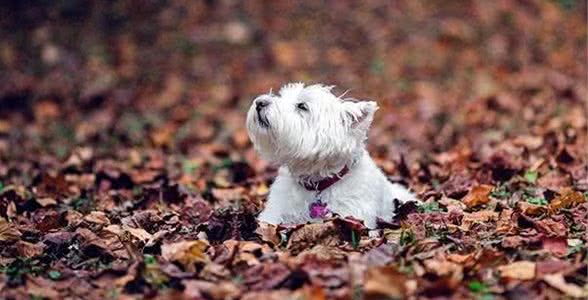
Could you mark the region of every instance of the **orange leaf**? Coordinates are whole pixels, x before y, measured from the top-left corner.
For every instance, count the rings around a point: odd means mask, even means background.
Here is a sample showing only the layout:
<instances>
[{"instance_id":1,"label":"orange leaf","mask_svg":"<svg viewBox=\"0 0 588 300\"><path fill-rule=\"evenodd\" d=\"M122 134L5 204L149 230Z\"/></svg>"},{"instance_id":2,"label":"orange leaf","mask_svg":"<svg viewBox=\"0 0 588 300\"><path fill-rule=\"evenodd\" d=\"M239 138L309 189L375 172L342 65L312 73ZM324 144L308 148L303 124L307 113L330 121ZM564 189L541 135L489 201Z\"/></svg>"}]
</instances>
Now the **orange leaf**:
<instances>
[{"instance_id":1,"label":"orange leaf","mask_svg":"<svg viewBox=\"0 0 588 300\"><path fill-rule=\"evenodd\" d=\"M560 196L552 200L549 205L549 209L553 214L563 208L569 208L578 204L586 202L586 199L583 194L577 191L574 191L570 189L565 189L561 192Z\"/></svg>"},{"instance_id":2,"label":"orange leaf","mask_svg":"<svg viewBox=\"0 0 588 300\"><path fill-rule=\"evenodd\" d=\"M490 185L480 185L474 187L465 197L462 202L469 208L471 208L488 203L490 199L489 198L490 193L494 187Z\"/></svg>"}]
</instances>

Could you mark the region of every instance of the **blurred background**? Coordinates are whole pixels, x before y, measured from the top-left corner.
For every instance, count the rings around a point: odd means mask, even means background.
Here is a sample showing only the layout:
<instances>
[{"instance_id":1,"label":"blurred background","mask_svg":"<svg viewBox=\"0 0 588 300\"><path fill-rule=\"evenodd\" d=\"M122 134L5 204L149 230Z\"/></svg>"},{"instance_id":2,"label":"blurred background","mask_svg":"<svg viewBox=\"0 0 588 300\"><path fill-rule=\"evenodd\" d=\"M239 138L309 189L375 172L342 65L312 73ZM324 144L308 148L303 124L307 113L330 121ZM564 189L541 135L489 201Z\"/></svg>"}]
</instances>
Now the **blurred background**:
<instances>
[{"instance_id":1,"label":"blurred background","mask_svg":"<svg viewBox=\"0 0 588 300\"><path fill-rule=\"evenodd\" d=\"M564 142L581 151L586 148L586 1L563 0L529 1L212 1L148 1L81 1L59 0L54 1L2 1L0 15L0 175L25 184L32 170L79 164L91 169L97 166L84 164L84 157L105 157L133 164L145 163L145 157L163 157L164 164L179 166L174 178L191 182L207 174L197 174L203 165L218 165L227 162L245 162L237 178L264 171L268 166L253 153L244 126L245 112L254 96L291 81L337 85L336 91L363 100L377 100L381 107L370 134L370 150L388 173L396 174L407 168L420 175L419 166L441 152L453 159L460 153L473 154L479 162L499 148L518 157L531 148L538 157L558 154ZM526 150L514 149L524 144Z\"/></svg>"}]
</instances>

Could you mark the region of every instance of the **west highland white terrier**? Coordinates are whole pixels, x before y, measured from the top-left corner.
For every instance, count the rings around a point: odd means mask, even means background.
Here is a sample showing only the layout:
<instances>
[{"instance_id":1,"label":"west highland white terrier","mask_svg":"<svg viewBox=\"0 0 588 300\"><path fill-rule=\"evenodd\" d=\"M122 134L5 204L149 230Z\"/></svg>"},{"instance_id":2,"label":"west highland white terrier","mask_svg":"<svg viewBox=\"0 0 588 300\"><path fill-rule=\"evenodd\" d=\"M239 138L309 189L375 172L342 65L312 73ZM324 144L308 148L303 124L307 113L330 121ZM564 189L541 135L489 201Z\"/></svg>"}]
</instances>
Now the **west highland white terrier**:
<instances>
[{"instance_id":1,"label":"west highland white terrier","mask_svg":"<svg viewBox=\"0 0 588 300\"><path fill-rule=\"evenodd\" d=\"M375 228L377 217L390 222L398 205L407 201L417 201L414 195L403 186L389 182L383 173L376 165L365 148L368 130L378 107L374 101L363 101L359 102L335 96L332 92L332 87L321 85L306 86L301 83L291 83L282 87L277 95L270 93L258 96L250 107L247 117L247 127L250 138L255 148L264 159L280 166L276 180L271 186L266 206L259 216L259 220L274 224L297 224L324 218L334 213L344 217L349 216L363 220L368 228Z\"/></svg>"}]
</instances>

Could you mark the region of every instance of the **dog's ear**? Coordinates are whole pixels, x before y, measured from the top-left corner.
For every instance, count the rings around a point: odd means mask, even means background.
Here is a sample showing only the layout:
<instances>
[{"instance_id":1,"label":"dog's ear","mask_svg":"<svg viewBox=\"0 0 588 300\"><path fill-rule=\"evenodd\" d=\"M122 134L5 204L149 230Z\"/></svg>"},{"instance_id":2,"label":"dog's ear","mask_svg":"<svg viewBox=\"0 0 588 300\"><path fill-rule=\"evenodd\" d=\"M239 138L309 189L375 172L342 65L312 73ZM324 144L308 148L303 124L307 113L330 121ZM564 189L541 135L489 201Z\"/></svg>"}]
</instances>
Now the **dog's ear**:
<instances>
[{"instance_id":1,"label":"dog's ear","mask_svg":"<svg viewBox=\"0 0 588 300\"><path fill-rule=\"evenodd\" d=\"M356 102L347 101L343 103L345 107L345 114L344 118L346 118L344 123L354 129L361 131L362 133L366 133L370 126L372 122L375 111L379 108L376 102L372 101L368 101Z\"/></svg>"}]
</instances>

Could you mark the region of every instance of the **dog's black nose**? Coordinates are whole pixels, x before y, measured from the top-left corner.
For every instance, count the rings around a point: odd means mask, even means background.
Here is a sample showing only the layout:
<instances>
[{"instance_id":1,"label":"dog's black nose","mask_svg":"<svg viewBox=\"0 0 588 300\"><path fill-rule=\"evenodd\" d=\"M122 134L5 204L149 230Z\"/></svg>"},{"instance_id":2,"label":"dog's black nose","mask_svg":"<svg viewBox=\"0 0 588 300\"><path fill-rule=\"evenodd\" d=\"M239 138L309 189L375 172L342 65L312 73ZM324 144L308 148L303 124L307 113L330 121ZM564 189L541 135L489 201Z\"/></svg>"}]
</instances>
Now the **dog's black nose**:
<instances>
[{"instance_id":1,"label":"dog's black nose","mask_svg":"<svg viewBox=\"0 0 588 300\"><path fill-rule=\"evenodd\" d=\"M256 109L257 112L261 111L262 109L270 104L270 100L268 99L260 98L255 101Z\"/></svg>"}]
</instances>

